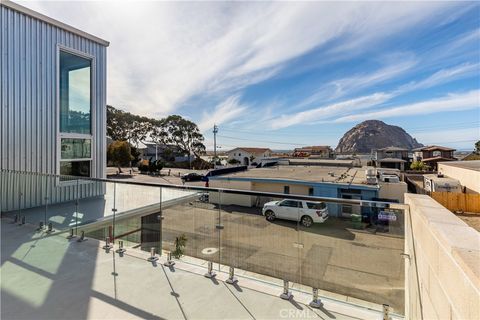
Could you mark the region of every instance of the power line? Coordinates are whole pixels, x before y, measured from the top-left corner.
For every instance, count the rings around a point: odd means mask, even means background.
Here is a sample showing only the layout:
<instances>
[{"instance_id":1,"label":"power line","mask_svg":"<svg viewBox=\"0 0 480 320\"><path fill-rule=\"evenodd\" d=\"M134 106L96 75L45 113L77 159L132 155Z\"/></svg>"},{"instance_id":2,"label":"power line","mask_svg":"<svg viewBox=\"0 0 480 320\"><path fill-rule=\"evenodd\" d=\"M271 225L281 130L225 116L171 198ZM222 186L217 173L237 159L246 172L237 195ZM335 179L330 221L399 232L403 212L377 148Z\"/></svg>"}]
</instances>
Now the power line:
<instances>
[{"instance_id":1,"label":"power line","mask_svg":"<svg viewBox=\"0 0 480 320\"><path fill-rule=\"evenodd\" d=\"M290 133L274 131L267 131L269 130L261 131L249 130L235 129L227 127L222 126L222 130L225 131L235 133L242 133L254 135L259 134L270 134L280 136L305 136L317 135L332 136L341 135L344 133L326 132L314 132L310 131L303 133ZM476 128L480 126L480 122L464 122L462 123L455 123L443 125L434 125L418 127L410 128L406 129L407 133L410 132L421 132L428 131L433 128L444 129L463 129Z\"/></svg>"},{"instance_id":2,"label":"power line","mask_svg":"<svg viewBox=\"0 0 480 320\"><path fill-rule=\"evenodd\" d=\"M275 144L290 145L301 145L306 146L309 144L303 144L295 142L286 142L272 141L252 139L239 138L227 136L220 135L216 135L219 137L236 140L248 141L253 142L259 142Z\"/></svg>"}]
</instances>

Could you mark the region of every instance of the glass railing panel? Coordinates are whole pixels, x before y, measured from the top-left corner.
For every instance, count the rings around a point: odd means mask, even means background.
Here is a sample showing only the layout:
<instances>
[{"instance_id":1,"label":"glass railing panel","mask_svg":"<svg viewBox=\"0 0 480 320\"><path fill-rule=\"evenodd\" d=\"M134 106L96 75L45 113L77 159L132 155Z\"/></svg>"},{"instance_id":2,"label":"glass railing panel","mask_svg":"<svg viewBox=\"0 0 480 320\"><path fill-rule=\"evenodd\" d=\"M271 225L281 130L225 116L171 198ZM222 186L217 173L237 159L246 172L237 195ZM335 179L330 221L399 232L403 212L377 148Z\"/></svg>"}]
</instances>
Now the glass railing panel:
<instances>
[{"instance_id":1,"label":"glass railing panel","mask_svg":"<svg viewBox=\"0 0 480 320\"><path fill-rule=\"evenodd\" d=\"M308 227L300 222L298 227L299 243L300 280L297 285L305 290L316 288L320 290L320 294L331 298L344 300L371 308L378 308L385 303L391 307L391 311L402 314L404 309L404 260L401 254L404 252L404 212L400 209L392 209L372 206L367 202L363 205L338 204L330 202L321 202L326 204L329 215L327 220L322 223L316 223Z\"/></svg>"},{"instance_id":2,"label":"glass railing panel","mask_svg":"<svg viewBox=\"0 0 480 320\"><path fill-rule=\"evenodd\" d=\"M150 251L153 247L157 253L161 253L161 213L162 191L161 187L150 185L139 185L123 183L120 181L115 183L115 188L111 190L110 199L106 203L113 203L108 207L115 216L113 224L112 236L117 244L120 240L124 246L139 249L145 251Z\"/></svg>"},{"instance_id":3,"label":"glass railing panel","mask_svg":"<svg viewBox=\"0 0 480 320\"><path fill-rule=\"evenodd\" d=\"M81 237L83 231L86 237L93 238L103 241L108 237L113 240L112 232L113 228L113 219L112 215L113 201L113 193L115 189L115 181L105 181L86 179L81 179L77 181L77 199L75 216L71 227L75 235Z\"/></svg>"},{"instance_id":4,"label":"glass railing panel","mask_svg":"<svg viewBox=\"0 0 480 320\"><path fill-rule=\"evenodd\" d=\"M221 231L221 241L222 245L221 258L222 265L237 268L237 273L255 276L259 275L268 281L288 280L294 282L299 282L298 243L297 219L298 215L298 200L289 200L288 195L284 197L254 196L223 192L221 209L222 223L224 227Z\"/></svg>"},{"instance_id":5,"label":"glass railing panel","mask_svg":"<svg viewBox=\"0 0 480 320\"><path fill-rule=\"evenodd\" d=\"M218 199L218 192L213 192L164 188L164 193L170 193L171 200L165 201L162 211L163 216L162 227L163 249L172 254L173 258L180 258L189 263L198 263L203 264L209 261L213 263L218 263L220 247L219 238L219 206L214 199Z\"/></svg>"}]
</instances>

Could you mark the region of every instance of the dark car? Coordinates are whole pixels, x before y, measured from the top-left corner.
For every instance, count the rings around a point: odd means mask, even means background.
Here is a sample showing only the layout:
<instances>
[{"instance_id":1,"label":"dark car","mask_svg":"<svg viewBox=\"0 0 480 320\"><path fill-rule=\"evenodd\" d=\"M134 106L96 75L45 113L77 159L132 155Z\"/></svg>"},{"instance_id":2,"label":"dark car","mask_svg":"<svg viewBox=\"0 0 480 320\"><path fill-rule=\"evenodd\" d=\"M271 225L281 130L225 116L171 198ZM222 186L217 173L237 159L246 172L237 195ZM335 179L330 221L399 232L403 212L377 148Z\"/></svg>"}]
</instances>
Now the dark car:
<instances>
[{"instance_id":1,"label":"dark car","mask_svg":"<svg viewBox=\"0 0 480 320\"><path fill-rule=\"evenodd\" d=\"M181 179L184 181L202 181L202 179L204 176L197 173L187 173L183 175L182 175Z\"/></svg>"}]
</instances>

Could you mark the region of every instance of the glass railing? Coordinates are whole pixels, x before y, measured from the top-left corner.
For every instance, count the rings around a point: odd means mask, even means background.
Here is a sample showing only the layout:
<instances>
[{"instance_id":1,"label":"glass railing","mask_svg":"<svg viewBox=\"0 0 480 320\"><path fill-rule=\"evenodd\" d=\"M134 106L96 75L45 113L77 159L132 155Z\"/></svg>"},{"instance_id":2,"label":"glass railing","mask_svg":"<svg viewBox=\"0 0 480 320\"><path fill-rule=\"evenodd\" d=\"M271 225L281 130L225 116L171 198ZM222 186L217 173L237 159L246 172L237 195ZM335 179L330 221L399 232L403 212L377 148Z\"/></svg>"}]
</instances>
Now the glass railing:
<instances>
[{"instance_id":1,"label":"glass railing","mask_svg":"<svg viewBox=\"0 0 480 320\"><path fill-rule=\"evenodd\" d=\"M311 292L318 289L319 296L380 310L382 305L388 305L393 313L404 314L404 254L405 213L408 207L402 204L263 192L202 187L198 186L142 183L122 180L95 179L1 170L1 215L18 224L26 223L37 225L40 233L61 234L79 239L83 236L110 243L115 275L128 270L129 259L140 259L142 250L161 258L162 263L168 259L191 265L201 266L213 272L234 272L236 279L251 278L281 286L287 284L289 290ZM131 295L123 281L131 281L135 276L133 270L128 280L119 276L115 281L120 299L128 300Z\"/></svg>"}]
</instances>

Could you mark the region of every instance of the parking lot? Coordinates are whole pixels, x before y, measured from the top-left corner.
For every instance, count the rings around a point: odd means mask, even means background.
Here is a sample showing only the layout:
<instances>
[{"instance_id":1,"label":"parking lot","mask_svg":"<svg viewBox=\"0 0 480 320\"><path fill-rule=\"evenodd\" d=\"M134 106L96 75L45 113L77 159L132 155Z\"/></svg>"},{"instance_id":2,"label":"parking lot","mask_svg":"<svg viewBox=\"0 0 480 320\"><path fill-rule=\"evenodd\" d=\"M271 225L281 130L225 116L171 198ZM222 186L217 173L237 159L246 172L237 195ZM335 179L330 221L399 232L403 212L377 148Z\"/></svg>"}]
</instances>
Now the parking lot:
<instances>
[{"instance_id":1,"label":"parking lot","mask_svg":"<svg viewBox=\"0 0 480 320\"><path fill-rule=\"evenodd\" d=\"M404 262L400 255L403 251L403 237L385 232L375 232L363 229L354 229L351 221L331 218L324 223L305 228L292 221L277 220L272 223L265 220L261 213L261 208L247 208L239 206L219 206L198 201L193 201L164 210L163 231L163 247L171 251L175 237L185 233L187 238L186 255L216 262L260 274L290 281L332 292L380 304L388 304L397 310L402 310L404 303Z\"/></svg>"}]
</instances>

